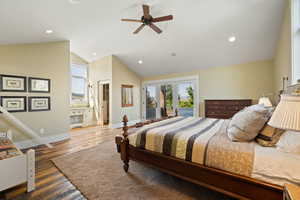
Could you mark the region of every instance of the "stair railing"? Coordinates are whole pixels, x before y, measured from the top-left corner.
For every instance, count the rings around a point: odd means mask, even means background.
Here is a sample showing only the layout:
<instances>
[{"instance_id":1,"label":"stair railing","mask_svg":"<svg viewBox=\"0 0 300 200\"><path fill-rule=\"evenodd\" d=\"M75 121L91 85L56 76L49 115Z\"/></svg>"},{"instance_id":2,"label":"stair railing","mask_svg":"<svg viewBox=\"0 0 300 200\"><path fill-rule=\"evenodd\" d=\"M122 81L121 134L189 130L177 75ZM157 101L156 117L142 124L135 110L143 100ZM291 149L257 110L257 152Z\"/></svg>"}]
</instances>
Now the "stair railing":
<instances>
[{"instance_id":1,"label":"stair railing","mask_svg":"<svg viewBox=\"0 0 300 200\"><path fill-rule=\"evenodd\" d=\"M10 122L14 125L19 129L31 137L37 142L40 144L45 144L47 147L52 148L52 146L51 144L47 142L34 131L20 120L10 113L5 109L1 106L0 107L0 112L2 112L2 114L3 118Z\"/></svg>"}]
</instances>

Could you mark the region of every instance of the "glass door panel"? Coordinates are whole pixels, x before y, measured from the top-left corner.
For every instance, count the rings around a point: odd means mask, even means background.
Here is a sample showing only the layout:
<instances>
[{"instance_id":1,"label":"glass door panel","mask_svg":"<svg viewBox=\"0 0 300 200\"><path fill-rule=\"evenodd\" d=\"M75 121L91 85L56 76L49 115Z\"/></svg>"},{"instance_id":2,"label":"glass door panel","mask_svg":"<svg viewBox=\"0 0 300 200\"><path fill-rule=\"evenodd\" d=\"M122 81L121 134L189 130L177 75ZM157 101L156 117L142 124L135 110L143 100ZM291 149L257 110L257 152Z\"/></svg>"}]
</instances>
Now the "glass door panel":
<instances>
[{"instance_id":1,"label":"glass door panel","mask_svg":"<svg viewBox=\"0 0 300 200\"><path fill-rule=\"evenodd\" d=\"M178 111L180 116L189 117L193 117L194 115L194 90L193 83L191 82L181 82L183 83L178 83L177 87L178 89L177 93L178 99Z\"/></svg>"},{"instance_id":2,"label":"glass door panel","mask_svg":"<svg viewBox=\"0 0 300 200\"><path fill-rule=\"evenodd\" d=\"M156 86L146 86L146 119L155 119L156 117L156 110L157 106L156 95Z\"/></svg>"},{"instance_id":3,"label":"glass door panel","mask_svg":"<svg viewBox=\"0 0 300 200\"><path fill-rule=\"evenodd\" d=\"M174 114L173 109L173 89L172 85L168 84L170 85L161 85L160 90L160 109L161 117L165 117L170 116Z\"/></svg>"}]
</instances>

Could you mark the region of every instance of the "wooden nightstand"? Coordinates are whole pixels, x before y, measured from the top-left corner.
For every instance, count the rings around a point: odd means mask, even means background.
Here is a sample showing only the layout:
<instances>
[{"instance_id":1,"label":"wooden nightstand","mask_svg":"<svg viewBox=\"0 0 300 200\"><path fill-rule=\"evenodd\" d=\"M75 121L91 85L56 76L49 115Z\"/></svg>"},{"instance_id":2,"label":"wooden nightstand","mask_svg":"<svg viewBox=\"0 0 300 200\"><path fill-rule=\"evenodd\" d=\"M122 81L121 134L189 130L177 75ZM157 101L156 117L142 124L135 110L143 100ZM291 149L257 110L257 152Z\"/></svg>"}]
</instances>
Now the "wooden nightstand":
<instances>
[{"instance_id":1,"label":"wooden nightstand","mask_svg":"<svg viewBox=\"0 0 300 200\"><path fill-rule=\"evenodd\" d=\"M284 191L284 200L300 200L300 187L292 184L285 184Z\"/></svg>"}]
</instances>

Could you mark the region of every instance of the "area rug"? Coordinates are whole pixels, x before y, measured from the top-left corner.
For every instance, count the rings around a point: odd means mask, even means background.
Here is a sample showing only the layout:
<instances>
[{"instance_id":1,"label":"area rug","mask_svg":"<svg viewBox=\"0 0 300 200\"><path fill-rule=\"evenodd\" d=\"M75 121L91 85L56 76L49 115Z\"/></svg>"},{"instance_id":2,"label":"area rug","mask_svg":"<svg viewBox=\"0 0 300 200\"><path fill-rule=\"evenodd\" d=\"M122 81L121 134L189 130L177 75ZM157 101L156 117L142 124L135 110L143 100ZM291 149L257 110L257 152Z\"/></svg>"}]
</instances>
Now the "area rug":
<instances>
[{"instance_id":1,"label":"area rug","mask_svg":"<svg viewBox=\"0 0 300 200\"><path fill-rule=\"evenodd\" d=\"M233 199L218 193L182 180L133 161L130 162L129 172L125 173L123 170L122 163L120 159L120 155L116 152L116 148L113 141L108 141L95 147L52 159L54 163L60 170L81 192L88 200L165 200L169 199L176 200L225 200Z\"/></svg>"}]
</instances>

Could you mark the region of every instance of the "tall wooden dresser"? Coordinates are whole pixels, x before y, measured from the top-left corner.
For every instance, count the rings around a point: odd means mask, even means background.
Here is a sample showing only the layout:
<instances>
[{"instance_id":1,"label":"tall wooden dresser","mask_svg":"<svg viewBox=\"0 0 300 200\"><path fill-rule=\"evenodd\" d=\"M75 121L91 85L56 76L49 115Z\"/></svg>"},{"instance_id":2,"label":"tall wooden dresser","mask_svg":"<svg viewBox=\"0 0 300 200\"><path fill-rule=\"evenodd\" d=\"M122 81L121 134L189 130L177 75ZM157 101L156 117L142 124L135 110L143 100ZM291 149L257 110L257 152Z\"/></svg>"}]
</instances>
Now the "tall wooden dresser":
<instances>
[{"instance_id":1,"label":"tall wooden dresser","mask_svg":"<svg viewBox=\"0 0 300 200\"><path fill-rule=\"evenodd\" d=\"M205 100L205 117L210 118L227 119L231 118L235 114L244 108L251 105L252 104L252 100L250 99L236 99L232 100Z\"/></svg>"}]
</instances>

